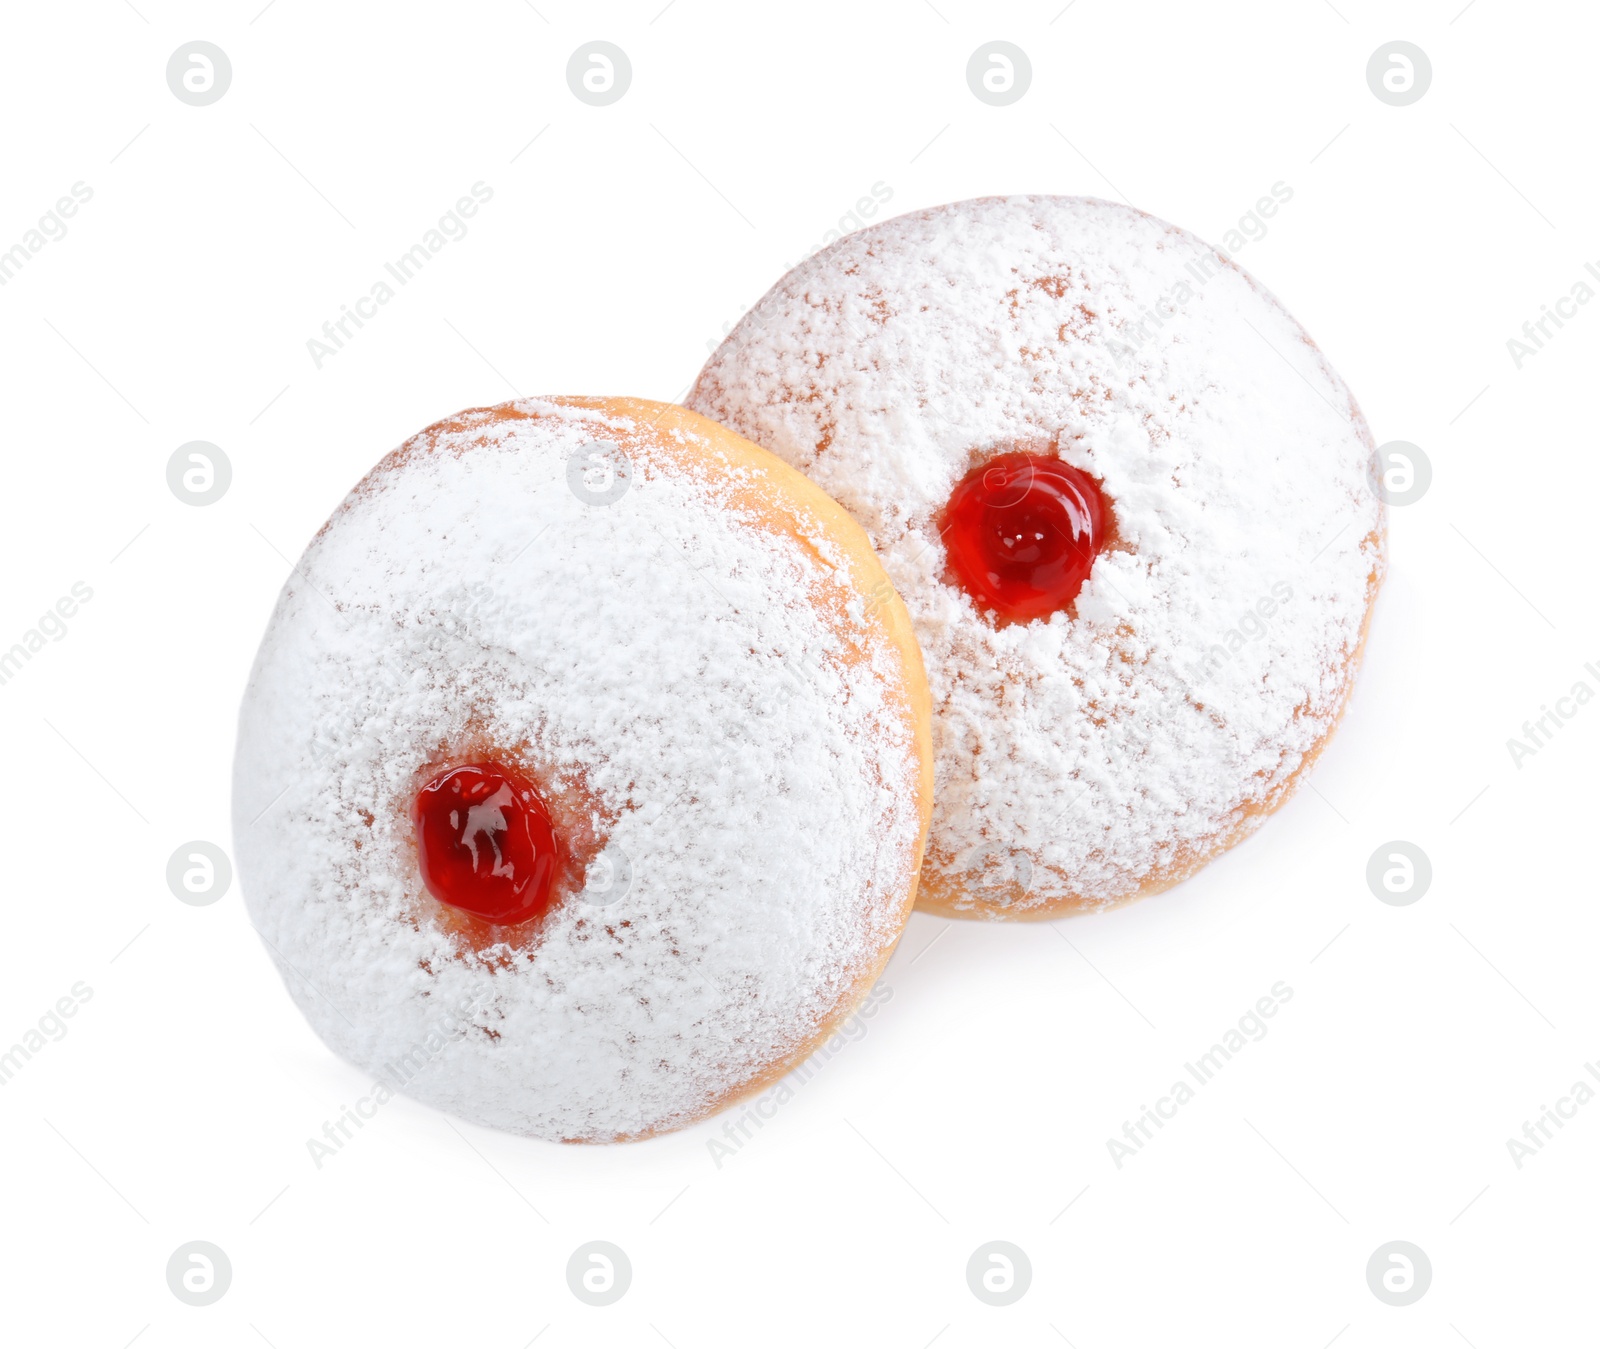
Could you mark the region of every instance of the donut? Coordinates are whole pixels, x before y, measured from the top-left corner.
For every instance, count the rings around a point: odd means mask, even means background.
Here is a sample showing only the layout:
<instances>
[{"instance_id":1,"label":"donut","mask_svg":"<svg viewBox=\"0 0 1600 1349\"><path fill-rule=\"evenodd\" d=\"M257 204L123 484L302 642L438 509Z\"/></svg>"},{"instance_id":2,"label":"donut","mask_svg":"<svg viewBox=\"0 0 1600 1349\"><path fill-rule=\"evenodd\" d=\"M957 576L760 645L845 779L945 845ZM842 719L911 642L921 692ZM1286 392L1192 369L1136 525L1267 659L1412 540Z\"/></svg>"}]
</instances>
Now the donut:
<instances>
[{"instance_id":1,"label":"donut","mask_svg":"<svg viewBox=\"0 0 1600 1349\"><path fill-rule=\"evenodd\" d=\"M777 1081L831 1034L871 990L909 918L932 801L928 689L908 616L859 527L815 485L764 451L682 407L629 399L548 398L469 410L429 427L382 460L333 513L285 584L256 659L240 711L233 798L236 858L249 914L294 1000L327 1046L395 1091L477 1123L541 1139L596 1142L641 1138L687 1125Z\"/></svg>"},{"instance_id":2,"label":"donut","mask_svg":"<svg viewBox=\"0 0 1600 1349\"><path fill-rule=\"evenodd\" d=\"M1104 908L1172 886L1251 833L1288 797L1327 743L1348 700L1384 565L1384 506L1372 476L1373 436L1348 389L1285 308L1228 257L1187 232L1124 205L1083 198L1013 195L938 206L858 229L791 270L729 333L694 383L685 403L779 455L821 485L864 526L908 606L923 650L934 703L935 809L918 905L943 915L1038 920Z\"/></svg>"}]
</instances>

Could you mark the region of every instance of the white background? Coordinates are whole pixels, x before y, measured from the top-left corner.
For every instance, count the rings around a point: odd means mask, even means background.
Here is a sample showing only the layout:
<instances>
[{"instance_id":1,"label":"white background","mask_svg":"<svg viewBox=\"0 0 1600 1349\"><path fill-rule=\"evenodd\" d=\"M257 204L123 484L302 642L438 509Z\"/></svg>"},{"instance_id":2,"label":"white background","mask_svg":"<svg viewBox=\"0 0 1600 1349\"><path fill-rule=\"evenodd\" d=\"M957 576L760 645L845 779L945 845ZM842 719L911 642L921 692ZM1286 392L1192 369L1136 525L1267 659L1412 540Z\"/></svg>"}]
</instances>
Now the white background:
<instances>
[{"instance_id":1,"label":"white background","mask_svg":"<svg viewBox=\"0 0 1600 1349\"><path fill-rule=\"evenodd\" d=\"M1591 785L1600 702L1518 769L1505 742L1600 658L1594 615L1596 304L1517 370L1505 342L1600 259L1593 153L1595 18L1578 4L1266 0L1232 5L833 0L802 5L484 0L448 6L100 0L7 8L0 54L1 250L81 180L94 197L0 292L6 437L0 648L81 580L94 597L0 692L8 929L0 1049L83 980L94 996L1 1090L3 1338L24 1345L601 1345L1014 1345L1514 1346L1591 1337L1600 1103L1586 1107L1518 1170L1505 1143L1600 1059ZM881 181L895 211L992 192L1083 193L1124 199L1216 241L1279 180L1295 195L1240 259L1307 326L1359 397L1379 439L1417 442L1435 466L1431 491L1391 516L1391 564L1353 709L1309 784L1256 838L1174 892L1107 916L1011 927L913 919L868 1032L719 1167L708 1150L724 1119L641 1145L576 1149L489 1133L397 1099L318 1170L305 1143L372 1085L321 1047L291 1005L233 890L210 908L180 905L164 882L168 856L191 838L229 845L228 780L236 708L256 642L292 559L359 475L405 436L455 409L540 392L680 397L721 331ZM494 194L461 238L319 370L305 343L479 180ZM1120 1170L1106 1145L1278 980L1295 991L1269 1028ZM968 55L998 37L1030 53L1034 83L1012 107L986 107L965 85ZM1366 86L1368 55L1398 37L1430 54L1434 83L1414 107L1386 107ZM596 37L629 53L633 85L613 107L586 107L566 86L567 56ZM596 1310L568 1291L567 1256L591 1238L622 1246L635 1272L623 1300ZM997 1238L1029 1253L1033 1287L1010 1308L984 1306L966 1286L968 1255ZM222 1301L192 1309L167 1289L167 1256L192 1238L221 1245L234 1269ZM198 37L230 54L233 84L212 107L187 107L166 86L168 55ZM1424 848L1435 880L1417 904L1380 905L1364 881L1368 857L1392 838ZM215 506L183 505L164 478L174 448L196 438L224 447L234 484ZM1395 1309L1368 1291L1367 1258L1395 1238L1421 1245L1434 1267L1425 1297Z\"/></svg>"}]
</instances>

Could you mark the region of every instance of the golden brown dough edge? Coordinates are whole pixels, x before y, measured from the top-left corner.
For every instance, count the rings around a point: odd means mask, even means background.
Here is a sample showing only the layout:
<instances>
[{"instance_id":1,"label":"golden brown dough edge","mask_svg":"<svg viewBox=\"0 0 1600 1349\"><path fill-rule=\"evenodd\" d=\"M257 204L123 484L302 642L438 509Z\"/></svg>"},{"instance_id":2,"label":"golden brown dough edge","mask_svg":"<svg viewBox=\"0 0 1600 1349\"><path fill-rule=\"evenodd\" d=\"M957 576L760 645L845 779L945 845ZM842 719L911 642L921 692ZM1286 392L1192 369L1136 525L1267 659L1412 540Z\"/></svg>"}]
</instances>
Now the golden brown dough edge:
<instances>
[{"instance_id":1,"label":"golden brown dough edge","mask_svg":"<svg viewBox=\"0 0 1600 1349\"><path fill-rule=\"evenodd\" d=\"M540 418L540 403L593 412L599 417L624 418L648 424L643 430L624 430L597 423L597 429L626 452L635 441L653 457L676 457L688 470L703 469L714 457L741 476L729 478L731 500L764 527L810 545L807 535L819 527L849 563L854 588L865 602L867 619L898 656L901 681L887 692L907 725L919 765L914 785L920 829L906 867L910 879L901 902L898 929L902 933L915 903L932 810L933 766L930 693L920 648L907 611L862 528L816 484L772 454L708 418L677 405L623 397L556 396L464 410L425 429L387 457L351 495L358 495L383 473L410 455L435 451L440 435L484 429L499 421ZM661 1128L628 1135L571 1138L567 1142L635 1141L680 1129L722 1111L770 1087L794 1069L830 1037L870 992L897 946L898 934L841 994L830 1009L810 1027L798 1028L797 1047L756 1077L707 1102L698 1111ZM821 610L831 627L853 648L844 614ZM686 439L673 439L672 431L685 433Z\"/></svg>"},{"instance_id":2,"label":"golden brown dough edge","mask_svg":"<svg viewBox=\"0 0 1600 1349\"><path fill-rule=\"evenodd\" d=\"M1013 880L1000 889L1004 900L969 898L958 876L939 871L931 857L926 857L916 908L920 911L952 919L1024 922L1049 921L1082 913L1103 912L1172 888L1254 833L1295 791L1330 742L1350 703L1386 567L1386 528L1382 515L1364 542L1377 546L1377 563L1369 574L1366 606L1356 647L1344 665L1344 679L1335 711L1321 737L1306 754L1299 766L1264 800L1244 805L1239 822L1228 832L1199 847L1189 849L1169 867L1151 872L1136 889L1108 900L1071 894L1050 902L1029 904L1027 889Z\"/></svg>"},{"instance_id":3,"label":"golden brown dough edge","mask_svg":"<svg viewBox=\"0 0 1600 1349\"><path fill-rule=\"evenodd\" d=\"M1250 835L1291 796L1332 738L1348 707L1386 565L1386 525L1381 506L1378 523L1365 541L1377 544L1377 562L1369 578L1367 602L1357 646L1345 666L1345 680L1335 711L1325 731L1297 768L1265 801L1246 804L1235 827L1204 846L1189 849L1169 867L1150 873L1136 889L1108 900L1072 894L1050 902L1028 904L1028 888L1014 881L998 888L1003 899L969 897L957 873L944 873L931 855L925 855L916 906L919 911L948 918L999 921L1048 921L1080 913L1101 912L1174 887ZM1169 233L1182 235L1214 254L1266 300L1295 322L1275 295L1229 257L1192 233L1140 209L1104 199L1084 196L1083 200L1127 211L1162 224ZM1359 407L1313 339L1301 328L1299 334L1349 400L1351 418L1370 454L1377 445ZM690 391L691 399L702 392L702 387L723 349L738 339L732 333L702 367ZM933 205L880 222L874 228L932 215L947 208ZM803 262L778 279L744 317L759 311L767 298L780 292L788 277L801 269ZM1007 194L989 194L951 205L1007 200ZM721 387L720 371L711 378Z\"/></svg>"}]
</instances>

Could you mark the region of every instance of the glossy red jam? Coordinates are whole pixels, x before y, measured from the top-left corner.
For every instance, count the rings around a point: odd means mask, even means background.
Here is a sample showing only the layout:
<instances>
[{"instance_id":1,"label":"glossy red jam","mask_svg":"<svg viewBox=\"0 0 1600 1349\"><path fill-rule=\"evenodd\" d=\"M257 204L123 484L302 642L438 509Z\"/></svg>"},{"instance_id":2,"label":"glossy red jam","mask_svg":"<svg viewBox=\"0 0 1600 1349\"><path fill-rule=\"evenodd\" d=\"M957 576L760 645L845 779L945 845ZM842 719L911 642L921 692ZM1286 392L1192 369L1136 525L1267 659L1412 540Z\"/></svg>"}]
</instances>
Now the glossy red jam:
<instances>
[{"instance_id":1,"label":"glossy red jam","mask_svg":"<svg viewBox=\"0 0 1600 1349\"><path fill-rule=\"evenodd\" d=\"M1111 514L1097 483L1086 474L1052 456L1013 451L990 460L968 474L953 490L941 523L953 576L977 604L1005 622L1027 622L1067 608L1079 593L1110 530Z\"/></svg>"},{"instance_id":2,"label":"glossy red jam","mask_svg":"<svg viewBox=\"0 0 1600 1349\"><path fill-rule=\"evenodd\" d=\"M498 925L514 925L543 915L550 907L559 851L548 811L531 783L514 772L494 763L476 763L445 770L419 789L412 810L422 880L434 899Z\"/></svg>"}]
</instances>

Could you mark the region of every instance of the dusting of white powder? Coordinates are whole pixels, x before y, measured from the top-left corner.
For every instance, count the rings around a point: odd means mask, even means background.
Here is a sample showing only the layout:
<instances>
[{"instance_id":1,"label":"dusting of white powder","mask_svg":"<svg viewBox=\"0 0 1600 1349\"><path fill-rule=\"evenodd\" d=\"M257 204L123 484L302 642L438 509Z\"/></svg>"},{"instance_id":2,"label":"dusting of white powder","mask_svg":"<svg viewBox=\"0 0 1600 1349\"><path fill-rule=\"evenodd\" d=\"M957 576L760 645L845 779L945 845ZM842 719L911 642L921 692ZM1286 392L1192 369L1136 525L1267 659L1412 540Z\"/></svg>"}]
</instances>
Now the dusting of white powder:
<instances>
[{"instance_id":1,"label":"dusting of white powder","mask_svg":"<svg viewBox=\"0 0 1600 1349\"><path fill-rule=\"evenodd\" d=\"M408 1093L471 1120L542 1138L600 1140L673 1128L787 1060L853 998L899 937L919 842L916 751L903 707L904 668L854 597L830 627L816 605L859 585L819 525L805 542L745 517L726 500L738 477L706 448L704 471L652 451L664 435L636 419L532 400L512 406L537 418L506 420L485 409L418 438L356 490L311 545L283 592L258 657L242 710L235 780L235 842L249 911L307 1019L338 1053L390 1081L408 1060ZM598 806L596 830L632 864L626 896L605 908L573 895L551 913L536 945L472 951L427 920L408 817L417 771L469 730L505 746L528 744L554 785L580 781ZM635 474L624 497L589 505L568 488L567 461L574 450L606 437L626 446ZM469 1008L467 1030L435 1050L442 1017ZM866 648L864 664L841 661L843 639Z\"/></svg>"},{"instance_id":2,"label":"dusting of white powder","mask_svg":"<svg viewBox=\"0 0 1600 1349\"><path fill-rule=\"evenodd\" d=\"M930 862L963 879L968 894L1027 907L1073 898L1093 908L1129 896L1152 876L1183 869L1225 838L1253 826L1329 733L1340 712L1382 560L1382 507L1367 477L1372 438L1352 396L1301 328L1269 293L1195 236L1127 207L1086 198L1010 197L941 206L856 231L795 268L744 318L706 365L687 404L773 451L820 483L864 525L913 616L934 696L936 779ZM1064 460L1100 479L1113 507L1120 544L1100 555L1072 614L998 629L946 575L937 519L953 487L983 455L1054 444ZM1002 882L1032 872L1027 897L1015 902Z\"/></svg>"}]
</instances>

